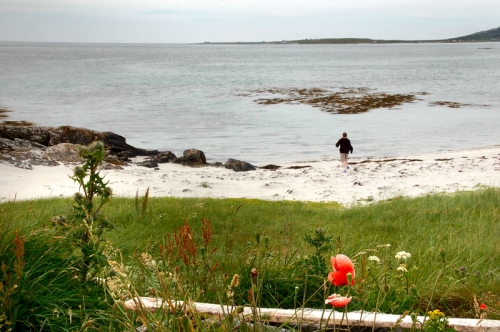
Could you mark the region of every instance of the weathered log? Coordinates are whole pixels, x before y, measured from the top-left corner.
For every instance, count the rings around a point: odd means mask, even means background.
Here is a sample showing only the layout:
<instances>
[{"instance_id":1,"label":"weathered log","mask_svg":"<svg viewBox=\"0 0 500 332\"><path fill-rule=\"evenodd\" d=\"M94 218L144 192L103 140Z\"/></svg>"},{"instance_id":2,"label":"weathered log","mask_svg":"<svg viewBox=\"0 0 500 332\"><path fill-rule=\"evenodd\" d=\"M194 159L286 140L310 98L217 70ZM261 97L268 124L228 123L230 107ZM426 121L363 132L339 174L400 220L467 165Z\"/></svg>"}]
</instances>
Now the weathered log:
<instances>
[{"instance_id":1,"label":"weathered log","mask_svg":"<svg viewBox=\"0 0 500 332\"><path fill-rule=\"evenodd\" d=\"M413 322L410 316L393 315L369 312L351 312L345 313L331 310L307 309L284 309L258 308L260 315L266 316L266 321L275 324L291 323L294 324L313 324L325 327L341 326L360 327L390 328L395 327L409 329L413 327ZM188 304L181 301L165 301L160 298L138 297L127 301L124 304L125 308L131 310L143 310L155 312L162 308L165 310L195 310L199 313L212 316L219 317L232 312L235 308L228 306L215 304L195 302ZM497 320L456 318L448 318L449 322L449 326L457 331L467 331L496 332L500 331L500 321ZM251 307L244 307L242 313L250 322L253 318ZM424 322L425 316L418 316L417 321L421 323ZM417 323L416 328L421 330L421 324Z\"/></svg>"}]
</instances>

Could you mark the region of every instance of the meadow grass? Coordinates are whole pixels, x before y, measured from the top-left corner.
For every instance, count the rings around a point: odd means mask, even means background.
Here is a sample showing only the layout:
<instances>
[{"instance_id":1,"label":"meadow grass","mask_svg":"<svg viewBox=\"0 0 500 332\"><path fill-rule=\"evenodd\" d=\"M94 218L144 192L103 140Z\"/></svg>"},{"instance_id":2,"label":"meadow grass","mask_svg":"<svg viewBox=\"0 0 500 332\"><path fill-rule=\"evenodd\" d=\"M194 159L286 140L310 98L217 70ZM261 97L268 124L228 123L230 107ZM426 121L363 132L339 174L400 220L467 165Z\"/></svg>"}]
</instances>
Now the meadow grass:
<instances>
[{"instance_id":1,"label":"meadow grass","mask_svg":"<svg viewBox=\"0 0 500 332\"><path fill-rule=\"evenodd\" d=\"M471 192L460 192L450 195L435 194L417 198L398 198L365 206L343 208L337 204L288 201L264 201L252 199L158 198L139 196L134 199L114 197L100 212L114 228L105 237L121 258L116 260L134 286L134 294L145 296L166 296L179 299L249 306L252 301L249 290L253 291L259 306L288 308L305 307L323 308L325 296L335 292L354 296L348 310L370 310L399 314L409 311L424 313L431 309L438 309L452 317L480 317L479 303L487 304L489 318L498 319L500 283L499 224L500 189L489 188ZM63 244L54 241L56 234L44 232L51 224L54 216L71 215L73 201L69 199L43 199L30 201L7 202L0 205L2 234L0 249L1 260L7 266L16 266L12 249L16 233L29 237L24 248L30 264L31 277L26 279L26 289L32 289L35 284L47 289L57 288L46 295L34 296L51 315L57 306L76 307L69 301L53 301L52 296L62 299L78 299L71 275L62 273L56 266L73 266L65 261L71 258ZM328 258L339 253L349 256L356 266L356 284L352 287L335 287L325 283L326 274L332 270ZM85 293L88 303L102 303L105 293L93 289L95 297ZM320 232L324 235L322 246L328 250L317 252L311 242ZM395 254L401 250L412 254L405 262L395 260ZM250 275L253 268L259 273L259 290L255 289ZM234 274L242 276L238 287L228 287ZM6 302L7 277L9 269L5 267L3 297ZM21 296L16 300L18 304L29 300ZM131 322L120 322L118 326L133 326ZM42 318L45 311L36 309ZM373 261L372 256L378 257L380 263ZM86 307L94 313L97 307Z\"/></svg>"}]
</instances>

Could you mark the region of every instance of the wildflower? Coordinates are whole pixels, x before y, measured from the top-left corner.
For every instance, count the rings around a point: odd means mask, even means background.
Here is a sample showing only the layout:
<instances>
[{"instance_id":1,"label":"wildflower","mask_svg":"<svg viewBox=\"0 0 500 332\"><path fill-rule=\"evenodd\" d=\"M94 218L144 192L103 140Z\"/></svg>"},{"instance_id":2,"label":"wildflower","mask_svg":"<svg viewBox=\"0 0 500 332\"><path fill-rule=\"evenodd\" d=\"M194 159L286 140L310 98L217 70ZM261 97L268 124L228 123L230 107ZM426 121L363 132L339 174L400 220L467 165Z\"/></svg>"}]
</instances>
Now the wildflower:
<instances>
[{"instance_id":1,"label":"wildflower","mask_svg":"<svg viewBox=\"0 0 500 332\"><path fill-rule=\"evenodd\" d=\"M380 259L376 256L369 256L368 259L368 261L372 261L376 263L380 264Z\"/></svg>"},{"instance_id":2,"label":"wildflower","mask_svg":"<svg viewBox=\"0 0 500 332\"><path fill-rule=\"evenodd\" d=\"M344 307L351 301L351 297L343 297L337 294L332 294L325 300L325 304L329 304L335 307L339 308Z\"/></svg>"},{"instance_id":3,"label":"wildflower","mask_svg":"<svg viewBox=\"0 0 500 332\"><path fill-rule=\"evenodd\" d=\"M436 309L436 310L428 312L429 318L429 319L434 320L438 320L444 318L445 318L445 314L443 313L438 309Z\"/></svg>"},{"instance_id":4,"label":"wildflower","mask_svg":"<svg viewBox=\"0 0 500 332\"><path fill-rule=\"evenodd\" d=\"M255 268L253 268L250 273L251 277L257 277L258 273L257 269Z\"/></svg>"},{"instance_id":5,"label":"wildflower","mask_svg":"<svg viewBox=\"0 0 500 332\"><path fill-rule=\"evenodd\" d=\"M412 256L411 255L411 254L404 251L401 251L396 254L395 258L399 260L403 260L405 261Z\"/></svg>"},{"instance_id":6,"label":"wildflower","mask_svg":"<svg viewBox=\"0 0 500 332\"><path fill-rule=\"evenodd\" d=\"M328 279L333 285L338 286L348 285L347 273L351 273L351 285L354 284L355 274L354 266L351 260L345 255L339 254L339 255L331 257L331 261L333 269L333 272L328 273Z\"/></svg>"},{"instance_id":7,"label":"wildflower","mask_svg":"<svg viewBox=\"0 0 500 332\"><path fill-rule=\"evenodd\" d=\"M230 286L230 287L234 288L239 286L240 282L240 276L237 274L235 274L232 279Z\"/></svg>"},{"instance_id":8,"label":"wildflower","mask_svg":"<svg viewBox=\"0 0 500 332\"><path fill-rule=\"evenodd\" d=\"M482 310L486 310L487 309L487 305L483 304L480 304L479 308Z\"/></svg>"},{"instance_id":9,"label":"wildflower","mask_svg":"<svg viewBox=\"0 0 500 332\"><path fill-rule=\"evenodd\" d=\"M398 273L399 272L403 272L404 273L409 271L407 270L405 265L403 264L401 265L397 268Z\"/></svg>"}]
</instances>

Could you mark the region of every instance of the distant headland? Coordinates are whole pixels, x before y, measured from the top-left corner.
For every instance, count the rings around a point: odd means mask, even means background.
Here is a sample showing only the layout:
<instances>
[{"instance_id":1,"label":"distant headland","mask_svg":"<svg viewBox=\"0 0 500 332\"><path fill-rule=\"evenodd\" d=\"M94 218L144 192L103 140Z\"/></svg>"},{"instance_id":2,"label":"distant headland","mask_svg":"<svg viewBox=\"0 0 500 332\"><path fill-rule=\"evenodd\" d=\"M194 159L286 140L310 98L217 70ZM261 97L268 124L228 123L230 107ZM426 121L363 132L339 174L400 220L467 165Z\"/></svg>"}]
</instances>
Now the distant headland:
<instances>
[{"instance_id":1,"label":"distant headland","mask_svg":"<svg viewBox=\"0 0 500 332\"><path fill-rule=\"evenodd\" d=\"M312 39L292 40L272 41L268 42L264 41L260 42L214 42L206 41L205 44L377 44L400 43L446 43L469 42L496 42L500 41L500 27L492 29L454 38L434 40L387 40L381 39L359 38L328 38Z\"/></svg>"}]
</instances>

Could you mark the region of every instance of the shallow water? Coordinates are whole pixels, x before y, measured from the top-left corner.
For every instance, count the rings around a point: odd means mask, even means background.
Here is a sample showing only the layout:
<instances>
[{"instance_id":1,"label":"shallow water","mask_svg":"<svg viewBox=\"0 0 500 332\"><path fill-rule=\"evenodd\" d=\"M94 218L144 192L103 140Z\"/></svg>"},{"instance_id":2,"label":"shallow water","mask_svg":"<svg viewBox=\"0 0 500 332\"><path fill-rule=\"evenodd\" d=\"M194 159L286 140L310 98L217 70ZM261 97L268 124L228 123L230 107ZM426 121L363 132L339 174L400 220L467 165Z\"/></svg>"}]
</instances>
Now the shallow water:
<instances>
[{"instance_id":1,"label":"shallow water","mask_svg":"<svg viewBox=\"0 0 500 332\"><path fill-rule=\"evenodd\" d=\"M146 149L172 150L178 156L187 148L203 149L209 161L226 161L229 157L258 164L329 159L337 159L337 149L333 146L343 132L347 131L354 147L353 157L378 157L474 148L499 144L500 106L500 43L438 44L326 45L180 45L0 43L0 107L11 109L9 120L25 120L49 126L69 125L104 131L112 131L126 137L129 144ZM392 109L377 109L361 114L340 115L327 113L307 105L260 105L244 94L250 90L275 88L312 88L367 87L379 92L396 93L428 92L419 101ZM429 105L436 101L449 101L473 105L456 108Z\"/></svg>"}]
</instances>

